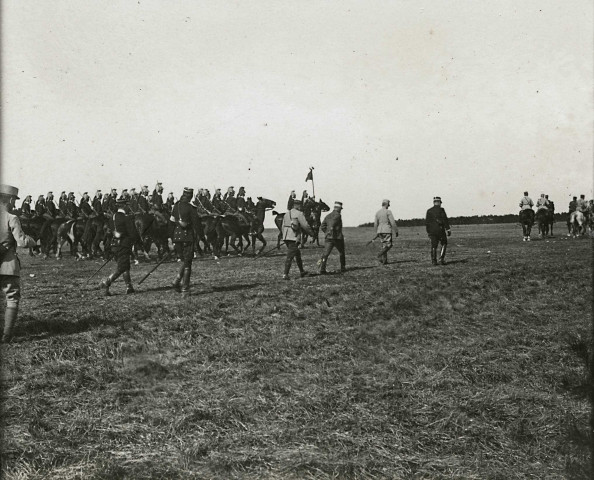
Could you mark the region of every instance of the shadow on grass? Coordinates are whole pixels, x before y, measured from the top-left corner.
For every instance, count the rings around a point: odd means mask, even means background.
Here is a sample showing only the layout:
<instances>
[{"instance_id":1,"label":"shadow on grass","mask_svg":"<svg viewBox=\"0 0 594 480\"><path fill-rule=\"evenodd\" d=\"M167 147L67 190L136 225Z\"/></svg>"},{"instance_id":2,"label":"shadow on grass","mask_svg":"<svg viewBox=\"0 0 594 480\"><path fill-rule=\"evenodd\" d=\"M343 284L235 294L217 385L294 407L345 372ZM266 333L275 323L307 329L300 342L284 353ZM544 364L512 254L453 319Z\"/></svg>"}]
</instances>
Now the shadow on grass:
<instances>
[{"instance_id":1,"label":"shadow on grass","mask_svg":"<svg viewBox=\"0 0 594 480\"><path fill-rule=\"evenodd\" d=\"M261 285L257 283L253 283L255 284L239 284L222 286L218 286L212 287L212 291L219 292L223 292L243 290L252 289L257 287Z\"/></svg>"},{"instance_id":2,"label":"shadow on grass","mask_svg":"<svg viewBox=\"0 0 594 480\"><path fill-rule=\"evenodd\" d=\"M460 259L449 261L446 262L446 265L459 264L463 264L468 263L469 259L467 258L463 258L465 259Z\"/></svg>"},{"instance_id":3,"label":"shadow on grass","mask_svg":"<svg viewBox=\"0 0 594 480\"><path fill-rule=\"evenodd\" d=\"M67 319L52 317L42 318L38 318L30 316L23 316L20 320L15 329L15 337L21 337L14 339L19 342L44 339L54 335L71 334L75 334L87 331L100 326L115 326L121 324L122 320L106 318L106 316L95 314L89 314L77 319Z\"/></svg>"}]
</instances>

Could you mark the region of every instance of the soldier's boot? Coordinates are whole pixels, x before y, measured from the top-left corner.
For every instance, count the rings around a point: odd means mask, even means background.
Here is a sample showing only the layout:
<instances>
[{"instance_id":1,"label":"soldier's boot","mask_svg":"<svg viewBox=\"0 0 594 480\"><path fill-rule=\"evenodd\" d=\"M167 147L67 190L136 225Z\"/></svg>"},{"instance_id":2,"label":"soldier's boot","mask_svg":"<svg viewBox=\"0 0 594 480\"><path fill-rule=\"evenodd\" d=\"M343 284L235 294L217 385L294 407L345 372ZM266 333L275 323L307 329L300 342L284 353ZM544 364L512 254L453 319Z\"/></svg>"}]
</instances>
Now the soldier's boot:
<instances>
[{"instance_id":1,"label":"soldier's boot","mask_svg":"<svg viewBox=\"0 0 594 480\"><path fill-rule=\"evenodd\" d=\"M320 274L327 274L326 266L327 262L327 258L322 257L320 260Z\"/></svg>"},{"instance_id":2,"label":"soldier's boot","mask_svg":"<svg viewBox=\"0 0 594 480\"><path fill-rule=\"evenodd\" d=\"M440 257L440 261L441 265L446 265L445 257L447 249L447 245L443 245L441 251Z\"/></svg>"},{"instance_id":3,"label":"soldier's boot","mask_svg":"<svg viewBox=\"0 0 594 480\"><path fill-rule=\"evenodd\" d=\"M4 314L4 329L2 339L2 343L9 343L12 341L13 335L14 326L16 323L18 312L18 307L6 307Z\"/></svg>"},{"instance_id":4,"label":"soldier's boot","mask_svg":"<svg viewBox=\"0 0 594 480\"><path fill-rule=\"evenodd\" d=\"M117 278L117 274L112 274L100 283L99 288L103 288L104 290L104 294L105 296L109 296L111 295L109 289L111 285L116 278Z\"/></svg>"},{"instance_id":5,"label":"soldier's boot","mask_svg":"<svg viewBox=\"0 0 594 480\"><path fill-rule=\"evenodd\" d=\"M379 253L377 257L379 262L384 265L387 263L387 253L388 249L384 247Z\"/></svg>"},{"instance_id":6,"label":"soldier's boot","mask_svg":"<svg viewBox=\"0 0 594 480\"><path fill-rule=\"evenodd\" d=\"M188 267L184 269L181 291L182 297L186 297L190 296L190 285L191 271L191 267Z\"/></svg>"},{"instance_id":7,"label":"soldier's boot","mask_svg":"<svg viewBox=\"0 0 594 480\"><path fill-rule=\"evenodd\" d=\"M431 251L431 255L432 265L437 265L437 248L433 248L432 246Z\"/></svg>"},{"instance_id":8,"label":"soldier's boot","mask_svg":"<svg viewBox=\"0 0 594 480\"><path fill-rule=\"evenodd\" d=\"M346 262L341 262L340 268L340 272L342 273L346 272Z\"/></svg>"},{"instance_id":9,"label":"soldier's boot","mask_svg":"<svg viewBox=\"0 0 594 480\"><path fill-rule=\"evenodd\" d=\"M302 260L300 257L296 257L296 261L300 274L301 277L305 277L307 274L308 273L304 270Z\"/></svg>"},{"instance_id":10,"label":"soldier's boot","mask_svg":"<svg viewBox=\"0 0 594 480\"><path fill-rule=\"evenodd\" d=\"M123 278L126 284L126 294L131 294L135 293L131 280L130 273L131 272L127 271L123 273Z\"/></svg>"},{"instance_id":11,"label":"soldier's boot","mask_svg":"<svg viewBox=\"0 0 594 480\"><path fill-rule=\"evenodd\" d=\"M179 271L172 284L172 286L177 292L181 292L181 284L183 277L185 269L185 268L186 267L182 266Z\"/></svg>"}]
</instances>

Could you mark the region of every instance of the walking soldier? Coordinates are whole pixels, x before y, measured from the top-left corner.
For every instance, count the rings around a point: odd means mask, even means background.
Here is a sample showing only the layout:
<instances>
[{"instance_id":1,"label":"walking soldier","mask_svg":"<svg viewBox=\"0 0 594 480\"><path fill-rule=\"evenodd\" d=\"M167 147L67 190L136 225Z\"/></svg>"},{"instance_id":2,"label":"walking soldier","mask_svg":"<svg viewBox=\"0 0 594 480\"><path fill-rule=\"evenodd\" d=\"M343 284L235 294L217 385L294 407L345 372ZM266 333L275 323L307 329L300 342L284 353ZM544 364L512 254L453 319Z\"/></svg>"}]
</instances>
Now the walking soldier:
<instances>
[{"instance_id":1,"label":"walking soldier","mask_svg":"<svg viewBox=\"0 0 594 480\"><path fill-rule=\"evenodd\" d=\"M175 248L175 252L182 263L179 271L173 283L175 290L181 292L183 297L190 296L190 283L192 264L194 253L194 215L193 208L190 203L193 198L193 188L184 188L182 196L173 208L172 215L175 226L173 234L173 241Z\"/></svg>"},{"instance_id":2,"label":"walking soldier","mask_svg":"<svg viewBox=\"0 0 594 480\"><path fill-rule=\"evenodd\" d=\"M116 271L100 283L100 288L104 288L106 297L110 295L109 287L121 274L126 285L126 294L130 294L134 293L130 275L130 258L132 251L132 247L138 239L138 234L134 222L134 217L128 214L129 197L121 197L116 201L117 207L117 212L113 215L114 229L112 244L112 251L117 264Z\"/></svg>"},{"instance_id":3,"label":"walking soldier","mask_svg":"<svg viewBox=\"0 0 594 480\"><path fill-rule=\"evenodd\" d=\"M377 237L381 239L382 249L378 255L378 259L381 264L387 265L388 261L387 253L393 247L393 235L397 237L398 235L398 229L392 213L389 209L390 202L387 198L382 201L382 207L375 215L374 225Z\"/></svg>"},{"instance_id":4,"label":"walking soldier","mask_svg":"<svg viewBox=\"0 0 594 480\"><path fill-rule=\"evenodd\" d=\"M442 265L446 265L445 258L447 247L447 236L451 235L450 225L445 211L441 206L442 202L440 197L434 197L433 201L434 206L427 210L426 219L426 230L431 241L431 257L433 265L437 265L437 250L438 244L441 244L440 261Z\"/></svg>"},{"instance_id":5,"label":"walking soldier","mask_svg":"<svg viewBox=\"0 0 594 480\"><path fill-rule=\"evenodd\" d=\"M7 185L0 185L0 287L6 300L6 305L4 311L4 327L2 339L2 343L8 343L12 340L14 326L17 320L20 297L20 263L16 251L16 246L32 248L37 243L23 232L19 218L10 212L14 209L14 203L18 196L18 188Z\"/></svg>"},{"instance_id":6,"label":"walking soldier","mask_svg":"<svg viewBox=\"0 0 594 480\"><path fill-rule=\"evenodd\" d=\"M321 229L325 234L325 250L320 261L320 274L327 274L326 268L327 260L334 247L339 251L340 271L345 273L346 267L344 237L342 231L342 220L341 213L343 206L342 202L335 202L333 211L325 217L321 225Z\"/></svg>"},{"instance_id":7,"label":"walking soldier","mask_svg":"<svg viewBox=\"0 0 594 480\"><path fill-rule=\"evenodd\" d=\"M293 259L295 259L302 278L307 275L303 267L301 255L299 248L299 244L301 237L301 232L305 231L308 235L313 236L313 232L309 226L301 210L302 206L302 201L294 200L293 209L285 213L283 220L282 227L283 239L288 248L287 255L285 262L283 279L289 280L289 273Z\"/></svg>"}]
</instances>

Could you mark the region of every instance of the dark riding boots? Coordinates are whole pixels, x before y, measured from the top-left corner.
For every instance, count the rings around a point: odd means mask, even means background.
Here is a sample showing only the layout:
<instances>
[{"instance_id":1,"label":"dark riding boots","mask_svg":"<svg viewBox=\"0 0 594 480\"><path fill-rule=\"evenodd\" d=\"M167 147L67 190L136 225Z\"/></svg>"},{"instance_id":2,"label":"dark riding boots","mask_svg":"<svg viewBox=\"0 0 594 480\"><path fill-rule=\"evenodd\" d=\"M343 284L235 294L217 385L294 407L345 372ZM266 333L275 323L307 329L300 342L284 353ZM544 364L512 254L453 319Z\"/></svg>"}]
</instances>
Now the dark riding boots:
<instances>
[{"instance_id":1,"label":"dark riding boots","mask_svg":"<svg viewBox=\"0 0 594 480\"><path fill-rule=\"evenodd\" d=\"M446 265L445 258L447 247L447 237L444 231L441 235L429 235L431 242L431 257L432 265L438 265L437 254L438 248L441 243L440 257L439 260L441 265Z\"/></svg>"}]
</instances>

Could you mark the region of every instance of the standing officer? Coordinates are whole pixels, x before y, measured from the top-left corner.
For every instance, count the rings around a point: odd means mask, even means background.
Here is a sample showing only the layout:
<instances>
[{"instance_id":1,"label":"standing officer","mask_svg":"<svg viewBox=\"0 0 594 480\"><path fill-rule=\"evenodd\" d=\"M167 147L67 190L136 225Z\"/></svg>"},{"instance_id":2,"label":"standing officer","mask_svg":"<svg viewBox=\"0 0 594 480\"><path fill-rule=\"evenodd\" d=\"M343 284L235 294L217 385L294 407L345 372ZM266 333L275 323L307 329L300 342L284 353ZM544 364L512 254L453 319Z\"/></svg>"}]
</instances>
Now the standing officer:
<instances>
[{"instance_id":1,"label":"standing officer","mask_svg":"<svg viewBox=\"0 0 594 480\"><path fill-rule=\"evenodd\" d=\"M321 229L325 234L325 250L320 261L320 274L327 274L326 267L327 260L333 248L336 247L339 253L340 265L340 271L345 272L346 268L344 237L342 231L342 220L341 213L343 206L342 202L337 201L334 205L334 210L325 217L321 225Z\"/></svg>"},{"instance_id":2,"label":"standing officer","mask_svg":"<svg viewBox=\"0 0 594 480\"><path fill-rule=\"evenodd\" d=\"M193 189L185 187L178 202L173 207L172 215L175 226L173 234L173 241L176 254L182 263L179 271L173 283L174 290L181 292L183 298L190 295L190 282L193 258L194 256L194 214L191 202L193 198Z\"/></svg>"},{"instance_id":3,"label":"standing officer","mask_svg":"<svg viewBox=\"0 0 594 480\"><path fill-rule=\"evenodd\" d=\"M437 265L437 250L438 244L441 244L440 261L442 265L446 265L445 256L447 248L447 236L451 235L450 225L445 211L441 206L442 202L440 197L434 197L433 202L434 206L427 210L426 219L426 230L431 241L431 257L433 265Z\"/></svg>"},{"instance_id":4,"label":"standing officer","mask_svg":"<svg viewBox=\"0 0 594 480\"><path fill-rule=\"evenodd\" d=\"M301 211L302 205L302 201L294 200L293 209L285 213L283 220L282 227L283 239L288 248L287 255L285 262L283 279L289 280L289 272L294 257L302 278L308 274L304 271L299 245L302 231L305 231L308 235L313 236L313 232L310 227Z\"/></svg>"},{"instance_id":5,"label":"standing officer","mask_svg":"<svg viewBox=\"0 0 594 480\"><path fill-rule=\"evenodd\" d=\"M17 319L20 299L20 263L16 251L16 246L32 248L36 245L35 240L23 232L19 218L10 212L15 208L14 202L18 197L18 188L8 185L0 185L0 287L6 300L6 304L4 312L4 327L2 339L2 343L10 343L13 336L13 329Z\"/></svg>"},{"instance_id":6,"label":"standing officer","mask_svg":"<svg viewBox=\"0 0 594 480\"><path fill-rule=\"evenodd\" d=\"M388 262L387 253L392 248L393 244L392 236L398 236L398 229L392 213L389 209L390 202L387 198L382 201L382 208L376 212L375 217L374 226L376 231L376 235L380 238L382 245L382 250L379 252L378 257L380 264L386 265Z\"/></svg>"},{"instance_id":7,"label":"standing officer","mask_svg":"<svg viewBox=\"0 0 594 480\"><path fill-rule=\"evenodd\" d=\"M112 244L112 251L117 264L116 271L100 283L100 288L105 288L105 296L110 296L109 287L121 274L126 285L126 294L131 294L135 292L131 282L130 271L130 258L132 251L132 247L138 240L138 234L134 222L134 217L129 214L129 197L121 197L116 201L117 207L117 211L113 216L114 228Z\"/></svg>"}]
</instances>

